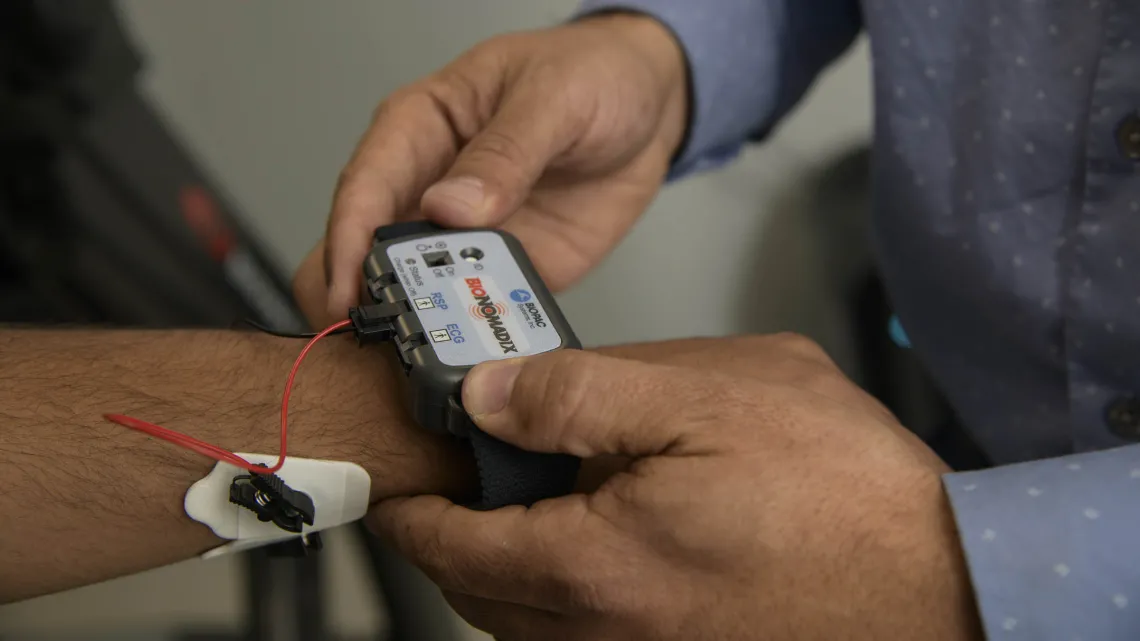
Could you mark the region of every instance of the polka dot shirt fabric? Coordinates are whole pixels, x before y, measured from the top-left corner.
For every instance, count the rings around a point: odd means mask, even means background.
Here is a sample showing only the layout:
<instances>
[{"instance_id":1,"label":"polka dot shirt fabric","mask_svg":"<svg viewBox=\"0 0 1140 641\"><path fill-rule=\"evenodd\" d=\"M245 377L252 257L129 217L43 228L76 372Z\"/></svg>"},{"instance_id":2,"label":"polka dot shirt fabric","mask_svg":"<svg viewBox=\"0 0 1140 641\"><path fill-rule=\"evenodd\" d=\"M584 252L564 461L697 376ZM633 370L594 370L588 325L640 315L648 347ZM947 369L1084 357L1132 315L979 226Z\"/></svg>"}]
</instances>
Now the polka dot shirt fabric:
<instances>
[{"instance_id":1,"label":"polka dot shirt fabric","mask_svg":"<svg viewBox=\"0 0 1140 641\"><path fill-rule=\"evenodd\" d=\"M730 162L745 144L763 140L805 93L818 74L862 33L869 34L874 73L874 244L898 316L910 340L995 468L945 477L989 639L1140 639L1140 447L1140 262L1140 0L586 0L579 13L625 8L655 16L674 31L689 57L694 102L689 137L670 177L674 180Z\"/></svg>"}]
</instances>

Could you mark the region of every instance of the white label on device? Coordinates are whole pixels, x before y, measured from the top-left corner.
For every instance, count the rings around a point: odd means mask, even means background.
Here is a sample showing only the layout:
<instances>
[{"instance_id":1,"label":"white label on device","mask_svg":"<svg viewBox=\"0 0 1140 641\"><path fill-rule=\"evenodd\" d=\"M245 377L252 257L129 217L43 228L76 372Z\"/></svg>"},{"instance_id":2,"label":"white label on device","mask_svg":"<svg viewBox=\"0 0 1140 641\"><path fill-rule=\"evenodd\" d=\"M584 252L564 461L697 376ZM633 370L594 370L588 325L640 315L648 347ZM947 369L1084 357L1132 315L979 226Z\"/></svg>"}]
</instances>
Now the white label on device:
<instances>
[{"instance_id":1,"label":"white label on device","mask_svg":"<svg viewBox=\"0 0 1140 641\"><path fill-rule=\"evenodd\" d=\"M563 339L548 319L548 315L523 271L500 236L486 231L456 231L394 244L387 249L387 255L423 328L429 344L443 364L468 367L484 361L538 354L560 348Z\"/></svg>"}]
</instances>

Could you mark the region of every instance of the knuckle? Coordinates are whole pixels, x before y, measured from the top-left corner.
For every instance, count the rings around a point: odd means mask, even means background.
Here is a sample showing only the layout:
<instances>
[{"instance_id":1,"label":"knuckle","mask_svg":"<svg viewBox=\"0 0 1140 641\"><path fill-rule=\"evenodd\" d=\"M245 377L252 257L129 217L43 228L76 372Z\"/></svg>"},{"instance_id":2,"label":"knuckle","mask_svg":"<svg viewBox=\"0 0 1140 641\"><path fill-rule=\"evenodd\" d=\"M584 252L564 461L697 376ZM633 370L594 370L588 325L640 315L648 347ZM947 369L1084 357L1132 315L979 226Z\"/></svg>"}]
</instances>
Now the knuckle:
<instances>
[{"instance_id":1,"label":"knuckle","mask_svg":"<svg viewBox=\"0 0 1140 641\"><path fill-rule=\"evenodd\" d=\"M375 126L379 123L384 122L392 114L401 98L402 88L398 90L381 101L373 110L371 116L371 125Z\"/></svg>"},{"instance_id":2,"label":"knuckle","mask_svg":"<svg viewBox=\"0 0 1140 641\"><path fill-rule=\"evenodd\" d=\"M434 580L441 578L446 574L447 565L444 559L443 552L442 538L439 529L434 529L431 533L425 536L416 536L409 533L407 537L407 546L410 552L410 556L421 569Z\"/></svg>"},{"instance_id":3,"label":"knuckle","mask_svg":"<svg viewBox=\"0 0 1140 641\"><path fill-rule=\"evenodd\" d=\"M524 67L537 57L543 55L543 48L549 41L540 34L532 31L517 31L498 34L474 45L456 60L456 67L467 67L491 70L505 76Z\"/></svg>"},{"instance_id":4,"label":"knuckle","mask_svg":"<svg viewBox=\"0 0 1140 641\"><path fill-rule=\"evenodd\" d=\"M356 168L354 164L350 165L341 171L337 178L336 183L334 203L334 217L329 220L331 230L333 224L340 225L347 221L355 220L368 210L361 206L366 199L367 184L361 171Z\"/></svg>"},{"instance_id":5,"label":"knuckle","mask_svg":"<svg viewBox=\"0 0 1140 641\"><path fill-rule=\"evenodd\" d=\"M454 72L460 75L485 77L502 77L517 54L516 40L513 34L508 33L496 36L475 44L451 64L444 68L443 72Z\"/></svg>"},{"instance_id":6,"label":"knuckle","mask_svg":"<svg viewBox=\"0 0 1140 641\"><path fill-rule=\"evenodd\" d=\"M416 130L436 114L448 115L437 94L433 93L432 88L428 83L420 83L409 88L394 98L385 115L385 123L389 135L403 134L399 138L410 143L416 135Z\"/></svg>"},{"instance_id":7,"label":"knuckle","mask_svg":"<svg viewBox=\"0 0 1140 641\"><path fill-rule=\"evenodd\" d=\"M814 340L804 335L794 332L782 332L771 337L777 346L783 350L796 355L806 360L829 365L834 363L825 350Z\"/></svg>"},{"instance_id":8,"label":"knuckle","mask_svg":"<svg viewBox=\"0 0 1140 641\"><path fill-rule=\"evenodd\" d=\"M459 141L470 141L478 132L479 128L492 117L497 94L498 83L490 82L464 70L454 69L446 69L439 72L425 82L425 94L432 100L433 106L449 123Z\"/></svg>"},{"instance_id":9,"label":"knuckle","mask_svg":"<svg viewBox=\"0 0 1140 641\"><path fill-rule=\"evenodd\" d=\"M593 373L584 354L567 352L549 360L545 363L540 379L541 390L538 397L542 399L545 409L547 427L551 432L550 436L557 442L563 434L579 424L591 401L592 393Z\"/></svg>"},{"instance_id":10,"label":"knuckle","mask_svg":"<svg viewBox=\"0 0 1140 641\"><path fill-rule=\"evenodd\" d=\"M447 551L452 549L441 529L435 528L430 535L420 537L411 542L412 558L417 566L434 582L444 588L461 592L465 592L469 587L464 580L464 573L457 571L453 558Z\"/></svg>"},{"instance_id":11,"label":"knuckle","mask_svg":"<svg viewBox=\"0 0 1140 641\"><path fill-rule=\"evenodd\" d=\"M373 123L379 122L399 113L412 109L422 100L422 93L417 85L407 85L397 89L380 102L374 110L372 116Z\"/></svg>"},{"instance_id":12,"label":"knuckle","mask_svg":"<svg viewBox=\"0 0 1140 641\"><path fill-rule=\"evenodd\" d=\"M513 165L526 162L527 156L525 149L514 136L494 129L486 129L472 143L468 154L472 161L483 163L489 162L498 165Z\"/></svg>"},{"instance_id":13,"label":"knuckle","mask_svg":"<svg viewBox=\"0 0 1140 641\"><path fill-rule=\"evenodd\" d=\"M338 174L335 184L335 193L338 200L344 200L353 189L356 182L358 173L355 168L354 164L351 163L343 168Z\"/></svg>"},{"instance_id":14,"label":"knuckle","mask_svg":"<svg viewBox=\"0 0 1140 641\"><path fill-rule=\"evenodd\" d=\"M379 103L373 112L369 131L375 137L379 132L386 144L399 143L410 149L414 148L413 142L416 130L432 115L443 110L436 96L432 91L432 84L428 81L422 81L415 84L400 88ZM365 149L358 149L358 154Z\"/></svg>"},{"instance_id":15,"label":"knuckle","mask_svg":"<svg viewBox=\"0 0 1140 641\"><path fill-rule=\"evenodd\" d=\"M594 610L600 605L591 575L599 560L595 551L599 547L596 538L590 546L582 545L580 538L582 532L588 530L589 504L584 500L572 501L539 502L529 509L533 516L530 534L543 561L544 569L539 589L554 601L576 610Z\"/></svg>"},{"instance_id":16,"label":"knuckle","mask_svg":"<svg viewBox=\"0 0 1140 641\"><path fill-rule=\"evenodd\" d=\"M329 221L329 231L342 224L361 225L377 222L377 216L391 215L390 211L397 201L395 193L404 178L402 174L377 169L364 155L357 155L337 176L334 195L333 213ZM397 154L407 158L415 158L415 149L405 133L397 132L385 139L383 144Z\"/></svg>"},{"instance_id":17,"label":"knuckle","mask_svg":"<svg viewBox=\"0 0 1140 641\"><path fill-rule=\"evenodd\" d=\"M546 588L558 603L562 604L572 611L579 612L601 613L616 610L615 599L619 598L610 587L611 581L603 580L593 577L591 568L604 567L612 562L612 558L599 558L600 555L587 552L582 546L576 545L571 548L574 552L564 550L552 556L549 579L553 583Z\"/></svg>"},{"instance_id":18,"label":"knuckle","mask_svg":"<svg viewBox=\"0 0 1140 641\"><path fill-rule=\"evenodd\" d=\"M476 63L501 59L508 51L516 40L516 34L508 33L494 36L476 43L461 56L460 60L469 63Z\"/></svg>"}]
</instances>

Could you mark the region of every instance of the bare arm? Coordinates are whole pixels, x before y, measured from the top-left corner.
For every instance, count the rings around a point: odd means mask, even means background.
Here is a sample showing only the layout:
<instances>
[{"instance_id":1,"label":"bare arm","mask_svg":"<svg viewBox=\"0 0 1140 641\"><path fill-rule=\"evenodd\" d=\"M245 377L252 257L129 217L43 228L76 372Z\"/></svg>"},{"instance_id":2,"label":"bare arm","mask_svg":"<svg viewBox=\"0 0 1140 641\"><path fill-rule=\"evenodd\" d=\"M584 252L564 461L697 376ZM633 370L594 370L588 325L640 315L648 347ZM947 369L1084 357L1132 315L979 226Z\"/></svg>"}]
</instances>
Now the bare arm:
<instances>
[{"instance_id":1,"label":"bare arm","mask_svg":"<svg viewBox=\"0 0 1140 641\"><path fill-rule=\"evenodd\" d=\"M185 490L213 467L213 460L102 420L102 413L124 412L232 450L277 453L279 403L285 378L303 342L245 333L210 331L91 331L0 330L0 575L0 604L85 585L187 559L221 543L208 528L189 519L181 509ZM471 460L451 443L413 427L401 409L389 355L378 349L359 349L351 338L334 335L315 347L300 370L291 403L289 453L297 456L345 460L361 464L372 476L372 500L410 494L441 493L458 499L476 487ZM641 360L684 363L706 342L697 340L602 348L610 355ZM602 461L586 468L583 483L597 483L609 473ZM730 350L716 361L723 367L734 357Z\"/></svg>"},{"instance_id":2,"label":"bare arm","mask_svg":"<svg viewBox=\"0 0 1140 641\"><path fill-rule=\"evenodd\" d=\"M120 412L151 421L234 451L277 453L280 400L286 375L303 342L252 334L215 331L48 331L0 330L0 571L0 604L70 588L183 560L222 543L205 526L190 520L181 509L185 489L212 469L213 460L105 421L103 413ZM300 370L291 402L289 454L303 457L348 460L362 465L372 476L372 499L416 493L441 493L457 497L475 484L470 462L449 442L415 429L401 411L387 353L357 347L349 336L330 336L314 348Z\"/></svg>"}]
</instances>

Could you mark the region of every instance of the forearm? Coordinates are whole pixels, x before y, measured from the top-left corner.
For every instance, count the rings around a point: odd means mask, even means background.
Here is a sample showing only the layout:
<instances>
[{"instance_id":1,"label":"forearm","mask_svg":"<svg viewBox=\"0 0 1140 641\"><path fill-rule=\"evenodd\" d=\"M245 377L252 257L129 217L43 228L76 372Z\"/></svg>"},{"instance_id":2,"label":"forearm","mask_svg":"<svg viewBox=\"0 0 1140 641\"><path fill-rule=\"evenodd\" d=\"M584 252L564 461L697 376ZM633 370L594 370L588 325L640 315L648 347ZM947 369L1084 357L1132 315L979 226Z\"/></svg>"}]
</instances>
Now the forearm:
<instances>
[{"instance_id":1,"label":"forearm","mask_svg":"<svg viewBox=\"0 0 1140 641\"><path fill-rule=\"evenodd\" d=\"M285 377L303 343L255 334L212 331L0 331L0 512L6 524L0 533L0 603L76 587L187 559L222 543L207 527L188 519L181 506L186 489L215 465L210 459L105 421L103 413L121 412L180 431L228 449L273 454L277 452L280 402ZM290 406L289 454L297 456L351 461L362 465L372 477L372 498L438 492L459 498L477 486L471 458L453 443L413 427L401 409L389 355L378 349L359 349L350 338L332 336L314 349L301 368ZM729 342L716 362L705 362L708 340L696 339L599 348L608 355L660 363L705 365L721 370L751 371L754 364L738 362ZM613 467L599 460L585 469L583 484L599 483Z\"/></svg>"},{"instance_id":2,"label":"forearm","mask_svg":"<svg viewBox=\"0 0 1140 641\"><path fill-rule=\"evenodd\" d=\"M181 509L185 491L213 467L211 459L104 421L103 413L120 412L143 418L231 450L276 454L280 405L284 380L303 343L253 334L213 331L13 331L0 331L0 512L6 524L0 531L0 603L95 582L189 558L221 543L208 528L189 519ZM331 336L314 348L301 368L290 404L289 454L302 457L345 460L361 464L372 477L372 499L420 492L462 495L475 485L469 459L451 442L412 427L401 410L387 355L375 349L359 349L349 336Z\"/></svg>"}]
</instances>

